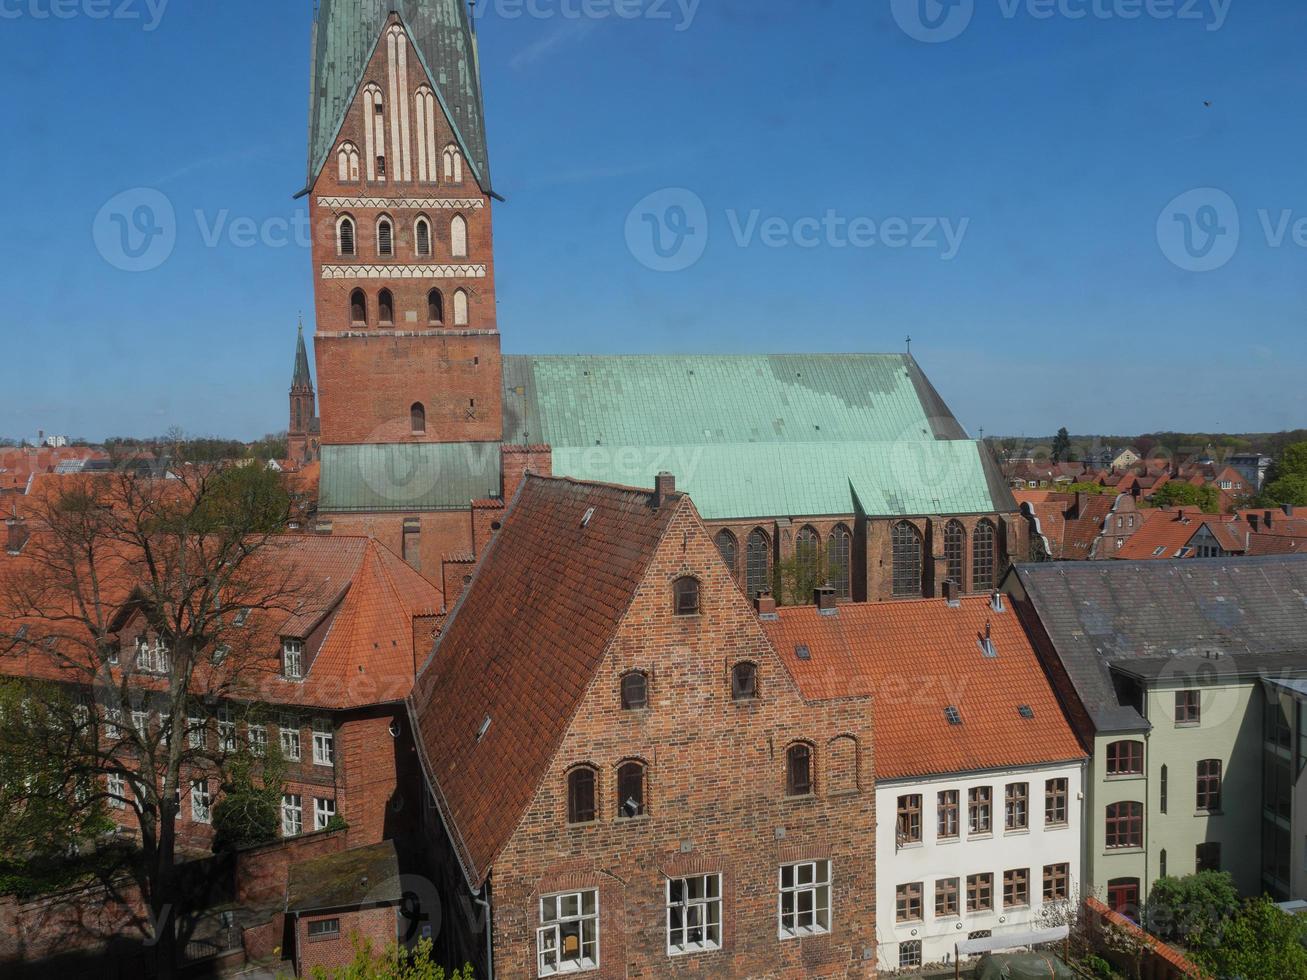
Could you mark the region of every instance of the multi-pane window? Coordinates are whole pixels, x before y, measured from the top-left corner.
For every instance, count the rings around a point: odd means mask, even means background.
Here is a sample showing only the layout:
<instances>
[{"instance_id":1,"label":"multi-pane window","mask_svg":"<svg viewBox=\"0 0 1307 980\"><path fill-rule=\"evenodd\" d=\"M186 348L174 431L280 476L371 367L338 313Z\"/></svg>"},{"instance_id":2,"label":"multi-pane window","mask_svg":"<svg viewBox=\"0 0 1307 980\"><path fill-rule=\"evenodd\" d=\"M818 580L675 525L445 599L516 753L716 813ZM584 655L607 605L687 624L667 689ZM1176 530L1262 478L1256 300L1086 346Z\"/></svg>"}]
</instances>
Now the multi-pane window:
<instances>
[{"instance_id":1,"label":"multi-pane window","mask_svg":"<svg viewBox=\"0 0 1307 980\"><path fill-rule=\"evenodd\" d=\"M334 799L316 798L314 802L314 830L321 830L326 829L331 820L336 816L336 803Z\"/></svg>"},{"instance_id":2,"label":"multi-pane window","mask_svg":"<svg viewBox=\"0 0 1307 980\"><path fill-rule=\"evenodd\" d=\"M623 710L633 710L648 707L647 675L639 671L634 671L623 676L620 683L620 702Z\"/></svg>"},{"instance_id":3,"label":"multi-pane window","mask_svg":"<svg viewBox=\"0 0 1307 980\"><path fill-rule=\"evenodd\" d=\"M282 718L279 727L281 752L284 758L289 761L299 761L301 757L300 732L297 720L292 717L288 716Z\"/></svg>"},{"instance_id":4,"label":"multi-pane window","mask_svg":"<svg viewBox=\"0 0 1307 980\"><path fill-rule=\"evenodd\" d=\"M1005 790L1004 817L1006 831L1013 831L1024 830L1028 828L1028 806L1029 788L1027 783L1006 784Z\"/></svg>"},{"instance_id":5,"label":"multi-pane window","mask_svg":"<svg viewBox=\"0 0 1307 980\"><path fill-rule=\"evenodd\" d=\"M802 743L789 746L786 755L786 795L791 796L809 795L812 791L811 747Z\"/></svg>"},{"instance_id":6,"label":"multi-pane window","mask_svg":"<svg viewBox=\"0 0 1307 980\"><path fill-rule=\"evenodd\" d=\"M829 538L828 555L828 583L834 588L837 598L847 600L851 598L851 535L846 525L840 524L834 528Z\"/></svg>"},{"instance_id":7,"label":"multi-pane window","mask_svg":"<svg viewBox=\"0 0 1307 980\"><path fill-rule=\"evenodd\" d=\"M735 665L732 669L731 679L732 683L732 700L750 700L757 697L757 666L750 662L742 662Z\"/></svg>"},{"instance_id":8,"label":"multi-pane window","mask_svg":"<svg viewBox=\"0 0 1307 980\"><path fill-rule=\"evenodd\" d=\"M728 530L723 529L717 533L714 540L719 553L733 575L736 573L737 543L733 534Z\"/></svg>"},{"instance_id":9,"label":"multi-pane window","mask_svg":"<svg viewBox=\"0 0 1307 980\"><path fill-rule=\"evenodd\" d=\"M224 707L219 709L217 726L219 749L224 752L234 752L237 747L236 725L231 717L230 710Z\"/></svg>"},{"instance_id":10,"label":"multi-pane window","mask_svg":"<svg viewBox=\"0 0 1307 980\"><path fill-rule=\"evenodd\" d=\"M266 756L268 739L266 726L261 724L249 724L247 731L247 737L251 754L257 757Z\"/></svg>"},{"instance_id":11,"label":"multi-pane window","mask_svg":"<svg viewBox=\"0 0 1307 980\"><path fill-rule=\"evenodd\" d=\"M918 967L922 965L922 940L910 940L899 943L899 969Z\"/></svg>"},{"instance_id":12,"label":"multi-pane window","mask_svg":"<svg viewBox=\"0 0 1307 980\"><path fill-rule=\"evenodd\" d=\"M698 580L692 577L684 576L676 580L673 587L674 595L674 610L676 615L681 616L695 615L699 613L700 589Z\"/></svg>"},{"instance_id":13,"label":"multi-pane window","mask_svg":"<svg viewBox=\"0 0 1307 980\"><path fill-rule=\"evenodd\" d=\"M831 924L831 865L828 859L784 865L779 868L779 934L782 939L829 932Z\"/></svg>"},{"instance_id":14,"label":"multi-pane window","mask_svg":"<svg viewBox=\"0 0 1307 980\"><path fill-rule=\"evenodd\" d=\"M1143 742L1135 740L1123 740L1110 743L1107 748L1107 775L1132 775L1143 774Z\"/></svg>"},{"instance_id":15,"label":"multi-pane window","mask_svg":"<svg viewBox=\"0 0 1307 980\"><path fill-rule=\"evenodd\" d=\"M583 766L574 769L567 774L567 788L568 822L574 824L588 823L596 820L596 808L595 789L596 785L595 770L587 766Z\"/></svg>"},{"instance_id":16,"label":"multi-pane window","mask_svg":"<svg viewBox=\"0 0 1307 980\"><path fill-rule=\"evenodd\" d=\"M131 717L132 729L139 737L143 738L148 735L149 719L149 712L145 710L136 709L131 711Z\"/></svg>"},{"instance_id":17,"label":"multi-pane window","mask_svg":"<svg viewBox=\"0 0 1307 980\"><path fill-rule=\"evenodd\" d=\"M1065 863L1046 865L1043 869L1043 902L1049 902L1066 901L1069 897L1069 883L1070 877L1069 864Z\"/></svg>"},{"instance_id":18,"label":"multi-pane window","mask_svg":"<svg viewBox=\"0 0 1307 980\"><path fill-rule=\"evenodd\" d=\"M938 792L937 817L937 836L942 839L955 838L959 836L959 793L956 789Z\"/></svg>"},{"instance_id":19,"label":"multi-pane window","mask_svg":"<svg viewBox=\"0 0 1307 980\"><path fill-rule=\"evenodd\" d=\"M1003 878L1004 898L1004 908L1010 908L1021 907L1029 905L1029 869L1013 869L1004 872Z\"/></svg>"},{"instance_id":20,"label":"multi-pane window","mask_svg":"<svg viewBox=\"0 0 1307 980\"><path fill-rule=\"evenodd\" d=\"M199 749L204 747L205 743L205 721L202 717L194 716L189 716L187 723L187 729L188 743L189 747Z\"/></svg>"},{"instance_id":21,"label":"multi-pane window","mask_svg":"<svg viewBox=\"0 0 1307 980\"><path fill-rule=\"evenodd\" d=\"M1205 759L1197 762L1196 808L1201 811L1215 812L1221 810L1221 785L1222 763L1220 759Z\"/></svg>"},{"instance_id":22,"label":"multi-pane window","mask_svg":"<svg viewBox=\"0 0 1307 980\"><path fill-rule=\"evenodd\" d=\"M922 797L914 794L897 797L897 816L896 835L898 845L922 842L922 821L921 817Z\"/></svg>"},{"instance_id":23,"label":"multi-pane window","mask_svg":"<svg viewBox=\"0 0 1307 980\"><path fill-rule=\"evenodd\" d=\"M1138 915L1140 883L1138 878L1119 878L1110 880L1107 887L1108 905L1112 910L1121 914L1133 917Z\"/></svg>"},{"instance_id":24,"label":"multi-pane window","mask_svg":"<svg viewBox=\"0 0 1307 980\"><path fill-rule=\"evenodd\" d=\"M191 787L191 813L194 823L211 823L211 798L207 780L193 781Z\"/></svg>"},{"instance_id":25,"label":"multi-pane window","mask_svg":"<svg viewBox=\"0 0 1307 980\"><path fill-rule=\"evenodd\" d=\"M946 572L947 578L957 583L960 589L965 587L965 531L962 523L954 519L947 523L944 533L944 553L946 561Z\"/></svg>"},{"instance_id":26,"label":"multi-pane window","mask_svg":"<svg viewBox=\"0 0 1307 980\"><path fill-rule=\"evenodd\" d=\"M896 888L896 922L909 922L920 921L923 916L922 882L899 884Z\"/></svg>"},{"instance_id":27,"label":"multi-pane window","mask_svg":"<svg viewBox=\"0 0 1307 980\"><path fill-rule=\"evenodd\" d=\"M1045 823L1050 826L1065 825L1068 821L1068 782L1066 778L1055 778L1046 780L1045 789Z\"/></svg>"},{"instance_id":28,"label":"multi-pane window","mask_svg":"<svg viewBox=\"0 0 1307 980\"><path fill-rule=\"evenodd\" d=\"M340 932L340 919L336 917L324 919L310 920L307 924L307 934L309 939L325 939L338 937Z\"/></svg>"},{"instance_id":29,"label":"multi-pane window","mask_svg":"<svg viewBox=\"0 0 1307 980\"><path fill-rule=\"evenodd\" d=\"M1221 871L1221 845L1219 841L1200 842L1196 847L1196 871Z\"/></svg>"},{"instance_id":30,"label":"multi-pane window","mask_svg":"<svg viewBox=\"0 0 1307 980\"><path fill-rule=\"evenodd\" d=\"M667 884L668 934L668 953L674 955L721 948L722 941L721 874L708 874L681 878L670 878Z\"/></svg>"},{"instance_id":31,"label":"multi-pane window","mask_svg":"<svg viewBox=\"0 0 1307 980\"><path fill-rule=\"evenodd\" d=\"M152 641L141 635L137 638L136 651L136 661L137 669L143 672L166 674L170 669L170 651L165 641L161 638L157 638Z\"/></svg>"},{"instance_id":32,"label":"multi-pane window","mask_svg":"<svg viewBox=\"0 0 1307 980\"><path fill-rule=\"evenodd\" d=\"M334 733L329 722L325 720L315 720L313 724L313 760L315 765L334 766Z\"/></svg>"},{"instance_id":33,"label":"multi-pane window","mask_svg":"<svg viewBox=\"0 0 1307 980\"><path fill-rule=\"evenodd\" d=\"M303 829L303 821L302 798L297 794L284 794L282 798L282 833L284 837L291 837L299 835Z\"/></svg>"},{"instance_id":34,"label":"multi-pane window","mask_svg":"<svg viewBox=\"0 0 1307 980\"><path fill-rule=\"evenodd\" d=\"M110 807L116 809L126 809L126 781L121 774L113 773L107 776L106 783L106 789L109 796L108 802Z\"/></svg>"},{"instance_id":35,"label":"multi-pane window","mask_svg":"<svg viewBox=\"0 0 1307 980\"><path fill-rule=\"evenodd\" d=\"M1138 802L1119 802L1108 805L1106 809L1105 847L1112 848L1142 847L1143 843L1143 804Z\"/></svg>"},{"instance_id":36,"label":"multi-pane window","mask_svg":"<svg viewBox=\"0 0 1307 980\"><path fill-rule=\"evenodd\" d=\"M288 679L299 680L303 675L303 642L296 639L288 639L283 641L283 676Z\"/></svg>"},{"instance_id":37,"label":"multi-pane window","mask_svg":"<svg viewBox=\"0 0 1307 980\"><path fill-rule=\"evenodd\" d=\"M968 792L969 814L969 833L973 835L981 835L991 833L992 829L992 792L991 787L972 787Z\"/></svg>"},{"instance_id":38,"label":"multi-pane window","mask_svg":"<svg viewBox=\"0 0 1307 980\"><path fill-rule=\"evenodd\" d=\"M891 534L892 568L892 589L894 597L920 597L922 589L922 541L920 532L911 522L901 521L893 526Z\"/></svg>"},{"instance_id":39,"label":"multi-pane window","mask_svg":"<svg viewBox=\"0 0 1307 980\"><path fill-rule=\"evenodd\" d=\"M935 887L935 916L940 917L955 916L959 914L959 878L945 878L936 880Z\"/></svg>"},{"instance_id":40,"label":"multi-pane window","mask_svg":"<svg viewBox=\"0 0 1307 980\"><path fill-rule=\"evenodd\" d=\"M1196 690L1184 690L1175 692L1175 713L1174 717L1176 725L1197 725L1200 721L1200 692Z\"/></svg>"},{"instance_id":41,"label":"multi-pane window","mask_svg":"<svg viewBox=\"0 0 1307 980\"><path fill-rule=\"evenodd\" d=\"M820 553L819 538L816 532L811 526L805 525L797 533L795 539L795 564L797 581L808 587L819 584L818 575Z\"/></svg>"},{"instance_id":42,"label":"multi-pane window","mask_svg":"<svg viewBox=\"0 0 1307 980\"><path fill-rule=\"evenodd\" d=\"M599 931L598 890L587 890L543 897L540 901L540 925L537 931L538 975L544 976L595 969L599 964Z\"/></svg>"},{"instance_id":43,"label":"multi-pane window","mask_svg":"<svg viewBox=\"0 0 1307 980\"><path fill-rule=\"evenodd\" d=\"M967 877L967 912L990 911L993 907L993 873L973 874Z\"/></svg>"},{"instance_id":44,"label":"multi-pane window","mask_svg":"<svg viewBox=\"0 0 1307 980\"><path fill-rule=\"evenodd\" d=\"M121 737L121 732L122 710L119 708L105 708L104 734L107 739L117 739Z\"/></svg>"},{"instance_id":45,"label":"multi-pane window","mask_svg":"<svg viewBox=\"0 0 1307 980\"><path fill-rule=\"evenodd\" d=\"M746 542L746 590L749 597L754 598L760 593L770 589L770 545L766 534L760 529L756 529L750 533Z\"/></svg>"},{"instance_id":46,"label":"multi-pane window","mask_svg":"<svg viewBox=\"0 0 1307 980\"><path fill-rule=\"evenodd\" d=\"M972 587L974 591L987 591L994 588L996 569L996 535L995 524L984 518L976 526L973 534Z\"/></svg>"},{"instance_id":47,"label":"multi-pane window","mask_svg":"<svg viewBox=\"0 0 1307 980\"><path fill-rule=\"evenodd\" d=\"M617 772L618 810L618 818L632 818L646 814L645 797L645 766L636 760L621 764Z\"/></svg>"}]
</instances>

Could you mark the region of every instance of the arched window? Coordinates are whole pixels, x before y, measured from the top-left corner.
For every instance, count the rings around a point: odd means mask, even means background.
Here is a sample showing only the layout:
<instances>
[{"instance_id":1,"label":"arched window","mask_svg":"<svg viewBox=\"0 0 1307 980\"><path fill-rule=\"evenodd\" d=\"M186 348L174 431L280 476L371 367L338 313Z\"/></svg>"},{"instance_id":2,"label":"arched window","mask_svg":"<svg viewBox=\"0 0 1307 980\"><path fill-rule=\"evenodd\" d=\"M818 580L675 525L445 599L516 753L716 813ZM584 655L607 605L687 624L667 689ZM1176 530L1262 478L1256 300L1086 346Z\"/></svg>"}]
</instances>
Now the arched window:
<instances>
[{"instance_id":1,"label":"arched window","mask_svg":"<svg viewBox=\"0 0 1307 980\"><path fill-rule=\"evenodd\" d=\"M920 532L915 525L907 521L900 521L893 526L891 538L892 552L892 589L894 597L920 597L922 592L922 540Z\"/></svg>"},{"instance_id":2,"label":"arched window","mask_svg":"<svg viewBox=\"0 0 1307 980\"><path fill-rule=\"evenodd\" d=\"M714 542L718 551L734 577L736 571L737 543L735 537L729 530L723 529L715 535Z\"/></svg>"},{"instance_id":3,"label":"arched window","mask_svg":"<svg viewBox=\"0 0 1307 980\"><path fill-rule=\"evenodd\" d=\"M347 142L341 145L338 150L338 177L341 182L355 182L359 180L359 152L354 144Z\"/></svg>"},{"instance_id":4,"label":"arched window","mask_svg":"<svg viewBox=\"0 0 1307 980\"><path fill-rule=\"evenodd\" d=\"M422 85L415 94L416 139L418 158L418 180L425 182L436 182L438 167L436 144L436 99L433 91L428 86Z\"/></svg>"},{"instance_id":5,"label":"arched window","mask_svg":"<svg viewBox=\"0 0 1307 980\"><path fill-rule=\"evenodd\" d=\"M394 311L393 296L389 289L382 289L378 296L378 304L379 322L384 325L394 324Z\"/></svg>"},{"instance_id":6,"label":"arched window","mask_svg":"<svg viewBox=\"0 0 1307 980\"><path fill-rule=\"evenodd\" d=\"M442 156L444 180L456 183L461 183L463 179L461 154L455 144L450 144L444 150Z\"/></svg>"},{"instance_id":7,"label":"arched window","mask_svg":"<svg viewBox=\"0 0 1307 980\"><path fill-rule=\"evenodd\" d=\"M457 326L466 326L468 323L468 297L466 291L460 288L455 291L453 297L453 304L454 324Z\"/></svg>"},{"instance_id":8,"label":"arched window","mask_svg":"<svg viewBox=\"0 0 1307 980\"><path fill-rule=\"evenodd\" d=\"M788 748L786 754L786 796L800 796L809 795L813 792L812 747L804 743L796 743Z\"/></svg>"},{"instance_id":9,"label":"arched window","mask_svg":"<svg viewBox=\"0 0 1307 980\"><path fill-rule=\"evenodd\" d=\"M351 257L356 255L356 226L354 220L348 216L342 216L337 223L337 247L339 256Z\"/></svg>"},{"instance_id":10,"label":"arched window","mask_svg":"<svg viewBox=\"0 0 1307 980\"><path fill-rule=\"evenodd\" d=\"M847 600L851 598L851 535L849 529L841 523L835 527L830 536L828 550L828 579L838 598Z\"/></svg>"},{"instance_id":11,"label":"arched window","mask_svg":"<svg viewBox=\"0 0 1307 980\"><path fill-rule=\"evenodd\" d=\"M700 586L698 580L689 576L684 576L675 580L673 585L674 597L674 611L677 616L686 616L699 614L700 608Z\"/></svg>"},{"instance_id":12,"label":"arched window","mask_svg":"<svg viewBox=\"0 0 1307 980\"><path fill-rule=\"evenodd\" d=\"M385 179L385 117L383 96L379 87L370 83L364 90L364 118L365 154L369 180Z\"/></svg>"},{"instance_id":13,"label":"arched window","mask_svg":"<svg viewBox=\"0 0 1307 980\"><path fill-rule=\"evenodd\" d=\"M428 313L428 322L432 324L442 324L444 319L443 300L442 295L438 289L433 289L429 291L427 299Z\"/></svg>"},{"instance_id":14,"label":"arched window","mask_svg":"<svg viewBox=\"0 0 1307 980\"><path fill-rule=\"evenodd\" d=\"M751 662L741 662L733 666L731 675L732 699L737 701L754 699L758 696L757 683L757 665Z\"/></svg>"},{"instance_id":15,"label":"arched window","mask_svg":"<svg viewBox=\"0 0 1307 980\"><path fill-rule=\"evenodd\" d=\"M366 325L367 319L367 306L366 295L362 289L356 289L351 292L350 307L351 324L356 325Z\"/></svg>"},{"instance_id":16,"label":"arched window","mask_svg":"<svg viewBox=\"0 0 1307 980\"><path fill-rule=\"evenodd\" d=\"M819 538L816 532L811 526L805 525L798 532L795 539L795 553L796 583L800 596L808 596L809 602L811 598L809 594L815 586L824 584L819 575Z\"/></svg>"},{"instance_id":17,"label":"arched window","mask_svg":"<svg viewBox=\"0 0 1307 980\"><path fill-rule=\"evenodd\" d=\"M411 430L413 434L424 434L426 430L426 418L424 404L417 402L412 405L410 410L411 426Z\"/></svg>"},{"instance_id":18,"label":"arched window","mask_svg":"<svg viewBox=\"0 0 1307 980\"><path fill-rule=\"evenodd\" d=\"M746 544L746 591L750 598L756 597L759 593L770 589L770 544L766 533L759 528L754 530L749 534Z\"/></svg>"},{"instance_id":19,"label":"arched window","mask_svg":"<svg viewBox=\"0 0 1307 980\"><path fill-rule=\"evenodd\" d=\"M588 766L580 766L570 771L567 776L567 818L569 823L577 824L593 822L596 818L596 774L594 769Z\"/></svg>"},{"instance_id":20,"label":"arched window","mask_svg":"<svg viewBox=\"0 0 1307 980\"><path fill-rule=\"evenodd\" d=\"M378 220L376 228L377 240L377 251L379 256L388 257L393 256L394 252L393 231L393 225L389 218L383 217Z\"/></svg>"},{"instance_id":21,"label":"arched window","mask_svg":"<svg viewBox=\"0 0 1307 980\"><path fill-rule=\"evenodd\" d=\"M1142 774L1144 770L1144 742L1136 740L1121 740L1110 743L1107 748L1107 775L1135 775Z\"/></svg>"},{"instance_id":22,"label":"arched window","mask_svg":"<svg viewBox=\"0 0 1307 980\"><path fill-rule=\"evenodd\" d=\"M432 252L430 223L426 217L419 217L415 223L415 251L418 256L430 256Z\"/></svg>"},{"instance_id":23,"label":"arched window","mask_svg":"<svg viewBox=\"0 0 1307 980\"><path fill-rule=\"evenodd\" d=\"M947 568L947 578L957 583L959 589L966 589L965 570L965 560L966 532L961 522L955 519L948 522L944 531L944 552Z\"/></svg>"},{"instance_id":24,"label":"arched window","mask_svg":"<svg viewBox=\"0 0 1307 980\"><path fill-rule=\"evenodd\" d=\"M455 215L451 221L450 231L451 255L456 258L467 256L467 222L461 215Z\"/></svg>"},{"instance_id":25,"label":"arched window","mask_svg":"<svg viewBox=\"0 0 1307 980\"><path fill-rule=\"evenodd\" d=\"M645 766L637 761L629 761L620 765L617 771L617 785L618 817L625 819L641 816L646 813L645 792Z\"/></svg>"},{"instance_id":26,"label":"arched window","mask_svg":"<svg viewBox=\"0 0 1307 980\"><path fill-rule=\"evenodd\" d=\"M647 675L640 671L633 671L621 677L620 691L621 709L626 710L634 710L648 707L648 682Z\"/></svg>"},{"instance_id":27,"label":"arched window","mask_svg":"<svg viewBox=\"0 0 1307 980\"><path fill-rule=\"evenodd\" d=\"M987 519L983 519L977 524L974 532L972 560L973 582L973 591L988 591L994 589L996 570L996 532L995 525Z\"/></svg>"}]
</instances>

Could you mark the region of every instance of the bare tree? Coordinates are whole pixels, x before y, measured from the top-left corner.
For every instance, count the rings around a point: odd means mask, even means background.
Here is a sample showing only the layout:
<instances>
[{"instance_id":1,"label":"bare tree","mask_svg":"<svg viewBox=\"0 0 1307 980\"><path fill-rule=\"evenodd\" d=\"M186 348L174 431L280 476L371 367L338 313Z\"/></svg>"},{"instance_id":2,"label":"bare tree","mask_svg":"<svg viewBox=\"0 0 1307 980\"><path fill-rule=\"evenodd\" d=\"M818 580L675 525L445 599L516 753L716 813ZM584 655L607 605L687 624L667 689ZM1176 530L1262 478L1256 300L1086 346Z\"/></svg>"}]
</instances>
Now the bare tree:
<instances>
[{"instance_id":1,"label":"bare tree","mask_svg":"<svg viewBox=\"0 0 1307 980\"><path fill-rule=\"evenodd\" d=\"M228 757L237 749L232 705L258 703L267 681L277 673L277 628L302 600L305 585L279 536L288 518L289 502L277 476L261 467L183 467L176 479L141 479L122 473L72 478L26 504L26 541L0 577L0 673L36 681L25 696L40 701L41 724L31 734L33 751L63 775L62 784L41 789L88 809L121 802L135 809L140 837L140 881L149 909L159 976L171 977L176 969L177 855L175 824L182 799L195 779L221 773Z\"/></svg>"}]
</instances>

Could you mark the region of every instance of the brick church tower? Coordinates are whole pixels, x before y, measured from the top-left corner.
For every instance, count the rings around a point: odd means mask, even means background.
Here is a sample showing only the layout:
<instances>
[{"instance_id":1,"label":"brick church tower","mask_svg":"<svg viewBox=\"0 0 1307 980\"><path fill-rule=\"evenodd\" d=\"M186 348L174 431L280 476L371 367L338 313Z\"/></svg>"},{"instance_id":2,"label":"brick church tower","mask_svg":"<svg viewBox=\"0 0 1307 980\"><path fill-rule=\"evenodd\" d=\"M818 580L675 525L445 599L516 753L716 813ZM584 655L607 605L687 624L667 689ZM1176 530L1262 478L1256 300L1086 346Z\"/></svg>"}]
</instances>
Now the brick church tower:
<instances>
[{"instance_id":1,"label":"brick church tower","mask_svg":"<svg viewBox=\"0 0 1307 980\"><path fill-rule=\"evenodd\" d=\"M475 40L463 0L322 0L314 26L308 193L312 223L316 318L315 337L323 446L498 442L502 435L500 338L497 331L491 224L492 199Z\"/></svg>"},{"instance_id":2,"label":"brick church tower","mask_svg":"<svg viewBox=\"0 0 1307 980\"><path fill-rule=\"evenodd\" d=\"M315 395L301 323L298 332L296 352L289 398L288 457L296 463L307 463L318 459L320 437Z\"/></svg>"}]
</instances>

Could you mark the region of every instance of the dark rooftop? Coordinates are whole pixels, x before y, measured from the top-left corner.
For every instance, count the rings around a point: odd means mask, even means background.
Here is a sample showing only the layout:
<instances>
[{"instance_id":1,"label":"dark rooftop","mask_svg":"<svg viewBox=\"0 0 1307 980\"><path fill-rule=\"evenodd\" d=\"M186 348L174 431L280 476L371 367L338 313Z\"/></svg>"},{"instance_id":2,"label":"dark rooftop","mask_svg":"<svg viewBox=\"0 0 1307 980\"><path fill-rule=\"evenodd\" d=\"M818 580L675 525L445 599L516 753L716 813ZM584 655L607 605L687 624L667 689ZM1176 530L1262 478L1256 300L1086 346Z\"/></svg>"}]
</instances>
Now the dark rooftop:
<instances>
[{"instance_id":1,"label":"dark rooftop","mask_svg":"<svg viewBox=\"0 0 1307 980\"><path fill-rule=\"evenodd\" d=\"M294 864L290 867L286 911L302 912L353 907L365 904L372 906L400 903L402 897L398 861L393 841L385 841L378 844L356 848Z\"/></svg>"}]
</instances>

